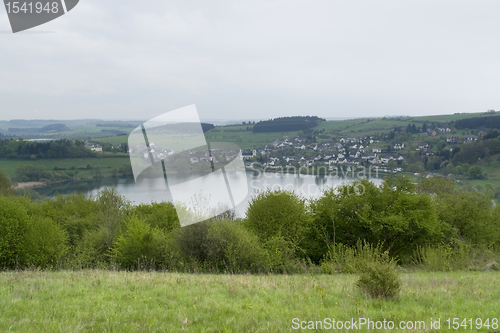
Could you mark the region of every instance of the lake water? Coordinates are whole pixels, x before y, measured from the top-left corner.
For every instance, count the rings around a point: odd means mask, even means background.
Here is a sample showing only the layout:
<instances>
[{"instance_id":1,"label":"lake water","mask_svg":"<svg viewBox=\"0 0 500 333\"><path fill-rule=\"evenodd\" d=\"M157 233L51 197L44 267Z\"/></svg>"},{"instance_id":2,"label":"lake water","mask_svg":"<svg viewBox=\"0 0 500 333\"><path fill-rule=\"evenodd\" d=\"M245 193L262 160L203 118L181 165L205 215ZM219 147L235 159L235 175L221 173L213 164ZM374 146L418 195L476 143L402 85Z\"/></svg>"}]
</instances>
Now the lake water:
<instances>
[{"instance_id":1,"label":"lake water","mask_svg":"<svg viewBox=\"0 0 500 333\"><path fill-rule=\"evenodd\" d=\"M350 182L356 179L351 177L342 177L326 175L322 176L305 175L273 173L263 173L248 171L238 178L237 180L228 180L245 188L243 181L249 189L244 194L240 203L236 205L237 214L242 217L245 213L249 201L255 193L257 191L268 189L277 189L292 190L304 197L310 198L319 197L324 189L331 187L336 187L346 182ZM133 203L136 204L167 201L173 201L171 193L164 188L165 181L161 178L153 181L160 186L150 186L146 187L137 185L133 179L104 179L97 181L85 181L61 183L35 189L39 193L45 196L53 196L57 193L66 194L77 192L81 192L94 195L99 191L105 188L110 187L115 189ZM216 181L213 183L207 183L202 187L208 190L210 196L227 196L227 188L223 186L218 186ZM197 191L191 191L186 187L186 196L182 198L176 196L176 201L180 201L188 204L193 198L193 194ZM378 186L383 179L374 178L369 179ZM182 183L182 179L176 179L175 183Z\"/></svg>"}]
</instances>

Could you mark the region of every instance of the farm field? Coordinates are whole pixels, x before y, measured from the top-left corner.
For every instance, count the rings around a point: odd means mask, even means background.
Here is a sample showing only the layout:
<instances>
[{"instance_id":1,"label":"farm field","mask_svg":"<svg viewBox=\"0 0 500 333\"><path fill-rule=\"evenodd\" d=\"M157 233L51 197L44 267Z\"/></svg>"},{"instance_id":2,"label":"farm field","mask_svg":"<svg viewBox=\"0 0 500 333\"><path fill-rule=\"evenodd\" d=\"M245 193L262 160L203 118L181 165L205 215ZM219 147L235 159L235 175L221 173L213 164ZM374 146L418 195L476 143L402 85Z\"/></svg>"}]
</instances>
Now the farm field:
<instances>
[{"instance_id":1,"label":"farm field","mask_svg":"<svg viewBox=\"0 0 500 333\"><path fill-rule=\"evenodd\" d=\"M297 132L286 132L264 133L253 133L250 131L239 131L238 129L244 126L226 126L222 127L217 127L215 131L211 130L205 133L206 142L228 142L236 144L243 149L249 149L257 147L263 147L275 140L281 140L285 137L293 139L297 134ZM124 143L128 142L128 136L116 136L112 137L105 137L92 139L92 142L98 142L96 143L105 142L115 145L119 143Z\"/></svg>"},{"instance_id":2,"label":"farm field","mask_svg":"<svg viewBox=\"0 0 500 333\"><path fill-rule=\"evenodd\" d=\"M489 116L484 113L466 113L446 115L403 117L361 118L356 119L327 121L314 128L316 130L325 130L325 134L337 136L347 136L370 135L382 132L386 132L397 127L405 127L410 123L414 123L418 126L424 123L441 122L441 123L481 116ZM295 137L299 133L297 132L252 133L251 128L254 124L235 125L219 126L205 133L208 142L231 142L237 144L243 149L247 149L264 146L272 141ZM68 124L71 130L66 132L58 133L47 133L38 136L48 138L64 138L75 139L92 138L91 141L96 143L103 142L109 143L115 145L119 143L126 143L128 139L128 135L108 136L110 133L102 132L107 130L114 131L119 131L128 134L135 128L126 126L119 127L107 126L93 126L79 124L76 126ZM0 132L6 133L9 125L4 122L0 124ZM20 128L31 128L27 126L17 126ZM247 126L251 129L247 131ZM100 137L99 134L105 135ZM38 137L35 133L34 137Z\"/></svg>"},{"instance_id":3,"label":"farm field","mask_svg":"<svg viewBox=\"0 0 500 333\"><path fill-rule=\"evenodd\" d=\"M77 171L79 167L84 167L90 164L93 167L101 166L101 171L105 172L114 168L119 168L126 164L126 165L130 165L130 161L128 155L123 154L123 156L119 157L86 158L51 159L23 160L0 160L0 170L10 177L14 176L16 168L21 165L36 165L43 166L49 170L54 170L54 167L70 170L73 165ZM80 170L80 176L84 175L91 172L85 170Z\"/></svg>"},{"instance_id":4,"label":"farm field","mask_svg":"<svg viewBox=\"0 0 500 333\"><path fill-rule=\"evenodd\" d=\"M495 332L499 330L491 325L500 315L500 288L500 275L496 272L469 272L435 273L411 272L402 274L402 288L399 298L391 300L369 299L355 288L356 275L207 275L149 272L129 272L84 270L80 271L21 271L0 273L0 332L86 332L90 331L113 332L291 332L294 317L301 321L321 321L325 318L346 321L368 318L373 321L394 321L398 326L400 321L425 322L419 329L399 329L400 332L425 332L458 331L447 329L446 318L471 318L474 326L478 317L484 322L489 319L490 328L466 329L460 327L459 331ZM440 319L441 330L430 329L430 319ZM376 332L390 332L382 329Z\"/></svg>"},{"instance_id":5,"label":"farm field","mask_svg":"<svg viewBox=\"0 0 500 333\"><path fill-rule=\"evenodd\" d=\"M298 131L286 132L258 133L252 133L252 131L238 131L239 128L246 128L246 126L227 126L223 127L218 127L214 130L210 130L204 134L208 142L230 142L236 144L244 149L249 149L259 147L263 147L275 140L283 140L283 138L292 139L298 135Z\"/></svg>"},{"instance_id":6,"label":"farm field","mask_svg":"<svg viewBox=\"0 0 500 333\"><path fill-rule=\"evenodd\" d=\"M117 136L105 137L99 138L95 138L90 141L97 143L103 143L101 142L108 143L114 145L116 145L120 143L127 143L128 141L128 135L121 135Z\"/></svg>"}]
</instances>

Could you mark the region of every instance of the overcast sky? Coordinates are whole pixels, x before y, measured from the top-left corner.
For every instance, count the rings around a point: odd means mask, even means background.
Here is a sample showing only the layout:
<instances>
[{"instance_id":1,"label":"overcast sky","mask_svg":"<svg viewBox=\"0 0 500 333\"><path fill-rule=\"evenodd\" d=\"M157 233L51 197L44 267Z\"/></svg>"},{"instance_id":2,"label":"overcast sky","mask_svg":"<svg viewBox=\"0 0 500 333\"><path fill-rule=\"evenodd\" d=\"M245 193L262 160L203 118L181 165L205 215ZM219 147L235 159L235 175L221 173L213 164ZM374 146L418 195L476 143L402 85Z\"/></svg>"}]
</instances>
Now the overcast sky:
<instances>
[{"instance_id":1,"label":"overcast sky","mask_svg":"<svg viewBox=\"0 0 500 333\"><path fill-rule=\"evenodd\" d=\"M291 115L316 115L329 118L395 115L420 115L500 110L500 1L496 0L393 0L313 0L253 1L80 0L78 6L60 18L24 33L12 34L4 6L0 8L0 119L148 119L185 105L196 104L201 119L263 119Z\"/></svg>"}]
</instances>

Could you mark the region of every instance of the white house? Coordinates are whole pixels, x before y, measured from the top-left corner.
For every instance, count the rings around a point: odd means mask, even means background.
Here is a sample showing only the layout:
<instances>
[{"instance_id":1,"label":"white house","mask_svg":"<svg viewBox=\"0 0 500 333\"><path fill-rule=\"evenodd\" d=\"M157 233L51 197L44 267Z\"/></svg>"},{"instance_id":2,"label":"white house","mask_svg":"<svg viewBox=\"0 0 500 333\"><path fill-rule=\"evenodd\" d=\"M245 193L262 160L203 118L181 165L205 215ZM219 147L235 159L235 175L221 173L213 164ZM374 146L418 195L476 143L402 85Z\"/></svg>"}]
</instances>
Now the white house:
<instances>
[{"instance_id":1,"label":"white house","mask_svg":"<svg viewBox=\"0 0 500 333\"><path fill-rule=\"evenodd\" d=\"M400 142L396 142L398 143L394 143L393 148L397 150L400 150L404 148L404 143Z\"/></svg>"}]
</instances>

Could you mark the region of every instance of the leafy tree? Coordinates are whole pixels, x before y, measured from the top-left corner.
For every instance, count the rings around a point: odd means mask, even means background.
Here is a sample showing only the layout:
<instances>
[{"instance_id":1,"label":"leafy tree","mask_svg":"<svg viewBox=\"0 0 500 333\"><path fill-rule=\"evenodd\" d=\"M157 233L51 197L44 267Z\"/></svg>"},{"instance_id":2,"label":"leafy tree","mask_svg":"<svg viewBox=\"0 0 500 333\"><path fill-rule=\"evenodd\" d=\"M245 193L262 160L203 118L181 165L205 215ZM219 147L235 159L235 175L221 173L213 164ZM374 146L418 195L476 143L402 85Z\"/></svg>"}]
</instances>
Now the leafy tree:
<instances>
[{"instance_id":1,"label":"leafy tree","mask_svg":"<svg viewBox=\"0 0 500 333\"><path fill-rule=\"evenodd\" d=\"M22 265L26 257L26 234L28 227L29 219L26 208L26 198L22 198L13 196L8 197L0 196L0 268L7 268L12 269L16 268L16 265Z\"/></svg>"},{"instance_id":2,"label":"leafy tree","mask_svg":"<svg viewBox=\"0 0 500 333\"><path fill-rule=\"evenodd\" d=\"M237 222L222 221L218 221L211 224L204 239L203 246L207 254L211 267L220 272L242 273L247 272L260 272L269 271L271 262L268 253L262 246L257 236Z\"/></svg>"},{"instance_id":3,"label":"leafy tree","mask_svg":"<svg viewBox=\"0 0 500 333\"><path fill-rule=\"evenodd\" d=\"M391 171L391 172L397 168L397 162L392 159L390 159L387 166L389 171Z\"/></svg>"},{"instance_id":4,"label":"leafy tree","mask_svg":"<svg viewBox=\"0 0 500 333\"><path fill-rule=\"evenodd\" d=\"M174 229L180 228L180 223L177 214L176 210L173 204L169 202L165 202L157 203L153 202L150 204L141 204L131 208L131 213L144 221L153 228L157 228L165 232L168 232Z\"/></svg>"},{"instance_id":5,"label":"leafy tree","mask_svg":"<svg viewBox=\"0 0 500 333\"><path fill-rule=\"evenodd\" d=\"M64 195L57 194L55 198L46 200L37 205L30 205L31 214L50 218L58 224L64 231L67 237L70 247L75 246L79 240L81 240L86 232L99 228L98 219L98 204L91 198L79 193L74 194Z\"/></svg>"},{"instance_id":6,"label":"leafy tree","mask_svg":"<svg viewBox=\"0 0 500 333\"><path fill-rule=\"evenodd\" d=\"M433 177L429 178L425 178L418 183L417 188L420 192L427 193L435 195L441 195L447 193L449 194L454 192L454 184L452 181L442 177Z\"/></svg>"},{"instance_id":7,"label":"leafy tree","mask_svg":"<svg viewBox=\"0 0 500 333\"><path fill-rule=\"evenodd\" d=\"M469 179L481 179L485 178L483 173L480 167L478 166L473 166L468 170L467 174Z\"/></svg>"},{"instance_id":8,"label":"leafy tree","mask_svg":"<svg viewBox=\"0 0 500 333\"><path fill-rule=\"evenodd\" d=\"M14 177L16 181L21 182L30 182L44 180L53 180L54 176L49 170L42 166L32 165L22 165L18 167L17 166Z\"/></svg>"},{"instance_id":9,"label":"leafy tree","mask_svg":"<svg viewBox=\"0 0 500 333\"><path fill-rule=\"evenodd\" d=\"M131 204L126 200L124 196L119 195L116 189L106 188L98 193L95 199L97 203L97 212L98 228L104 229L104 232L106 236L105 243L106 248L111 248L115 238L116 237L124 218L125 211Z\"/></svg>"},{"instance_id":10,"label":"leafy tree","mask_svg":"<svg viewBox=\"0 0 500 333\"><path fill-rule=\"evenodd\" d=\"M479 128L483 126L485 126L489 128L494 128L499 129L500 127L500 116L490 116L486 117L477 117L465 119L457 120L455 123L455 127L458 129L470 129Z\"/></svg>"},{"instance_id":11,"label":"leafy tree","mask_svg":"<svg viewBox=\"0 0 500 333\"><path fill-rule=\"evenodd\" d=\"M282 236L284 240L295 246L299 246L310 226L310 217L305 205L305 200L293 192L278 190L274 191L268 190L259 193L250 200L246 215L247 216L245 225L258 236L261 240L266 241Z\"/></svg>"},{"instance_id":12,"label":"leafy tree","mask_svg":"<svg viewBox=\"0 0 500 333\"><path fill-rule=\"evenodd\" d=\"M500 220L493 219L493 214L491 198L479 192L468 192L460 189L456 189L453 182L444 180L443 178L433 178L422 181L419 185L419 190L433 195L436 204L438 216L441 224L445 225L448 230L446 234L446 241L450 244L454 244L464 242L468 244L479 244L484 245L499 244L500 240Z\"/></svg>"},{"instance_id":13,"label":"leafy tree","mask_svg":"<svg viewBox=\"0 0 500 333\"><path fill-rule=\"evenodd\" d=\"M67 245L67 237L63 230L51 219L47 217L43 218L35 216L31 218L28 226L25 241L26 239L26 248L27 256L26 263L41 268L46 268L53 267L57 264L58 260L66 254L68 248Z\"/></svg>"},{"instance_id":14,"label":"leafy tree","mask_svg":"<svg viewBox=\"0 0 500 333\"><path fill-rule=\"evenodd\" d=\"M314 222L313 231L310 236L310 244L309 253L314 260L319 260L327 252L329 247L337 243L353 246L360 240L373 244L381 243L394 256L409 257L416 246L432 243L442 239L443 229L437 218L436 208L429 195L416 193L414 186L408 179L387 177L379 188L366 179L343 185L338 191L331 189L324 192L323 196L311 203L311 208L314 215Z\"/></svg>"},{"instance_id":15,"label":"leafy tree","mask_svg":"<svg viewBox=\"0 0 500 333\"><path fill-rule=\"evenodd\" d=\"M13 189L9 178L0 170L0 196L4 195L5 196L14 194L14 189Z\"/></svg>"},{"instance_id":16,"label":"leafy tree","mask_svg":"<svg viewBox=\"0 0 500 333\"><path fill-rule=\"evenodd\" d=\"M31 159L42 158L74 158L95 157L96 154L86 147L83 141L58 140L47 142L32 142L21 140L0 140L0 157L5 158Z\"/></svg>"},{"instance_id":17,"label":"leafy tree","mask_svg":"<svg viewBox=\"0 0 500 333\"><path fill-rule=\"evenodd\" d=\"M160 260L165 237L163 233L159 230L151 227L148 223L136 216L131 216L125 226L125 230L116 240L112 252L119 264L124 268L130 269L133 268L149 267L156 268L155 260Z\"/></svg>"}]
</instances>

